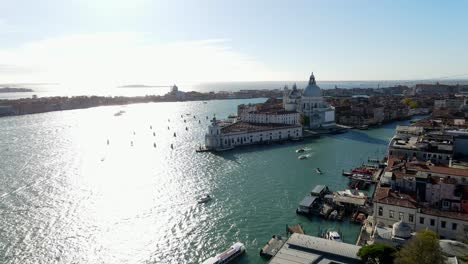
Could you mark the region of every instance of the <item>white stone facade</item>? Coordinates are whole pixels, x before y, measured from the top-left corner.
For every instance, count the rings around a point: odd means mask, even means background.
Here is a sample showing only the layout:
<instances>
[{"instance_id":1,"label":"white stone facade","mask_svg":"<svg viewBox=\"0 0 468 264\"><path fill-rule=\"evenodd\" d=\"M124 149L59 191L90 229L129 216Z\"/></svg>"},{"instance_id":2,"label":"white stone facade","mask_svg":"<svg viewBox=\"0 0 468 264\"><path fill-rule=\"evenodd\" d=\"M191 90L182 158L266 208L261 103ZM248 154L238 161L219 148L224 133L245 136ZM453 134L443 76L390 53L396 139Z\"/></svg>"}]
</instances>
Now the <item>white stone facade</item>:
<instances>
[{"instance_id":1,"label":"white stone facade","mask_svg":"<svg viewBox=\"0 0 468 264\"><path fill-rule=\"evenodd\" d=\"M377 223L382 222L387 226L391 226L395 223L401 220L411 226L413 231L418 231L428 229L432 230L438 234L441 238L450 239L461 241L467 239L464 230L468 228L468 221L448 217L448 212L446 216L440 216L426 213L417 208L411 208L381 203L374 203L374 218Z\"/></svg>"},{"instance_id":2,"label":"white stone facade","mask_svg":"<svg viewBox=\"0 0 468 264\"><path fill-rule=\"evenodd\" d=\"M286 111L270 113L266 113L254 111L250 112L244 112L240 117L241 120L246 122L268 124L268 123L273 124L300 125L300 114L297 112L290 112Z\"/></svg>"},{"instance_id":3,"label":"white stone facade","mask_svg":"<svg viewBox=\"0 0 468 264\"><path fill-rule=\"evenodd\" d=\"M243 122L242 121L231 124L224 127L221 127L217 121L214 119L209 127L208 132L205 136L205 144L206 148L216 150L230 148L238 146L258 144L302 138L302 127L299 125L274 125L268 124L262 125Z\"/></svg>"}]
</instances>

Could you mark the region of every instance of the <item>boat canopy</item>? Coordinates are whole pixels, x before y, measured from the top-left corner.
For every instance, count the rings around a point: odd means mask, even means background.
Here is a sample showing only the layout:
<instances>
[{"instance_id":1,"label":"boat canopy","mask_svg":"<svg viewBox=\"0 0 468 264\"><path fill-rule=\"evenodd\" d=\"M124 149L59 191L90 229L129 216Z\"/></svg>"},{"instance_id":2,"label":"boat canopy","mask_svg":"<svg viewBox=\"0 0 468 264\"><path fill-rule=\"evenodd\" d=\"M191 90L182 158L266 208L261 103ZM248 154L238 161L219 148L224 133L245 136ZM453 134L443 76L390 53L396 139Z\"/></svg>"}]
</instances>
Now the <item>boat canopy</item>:
<instances>
[{"instance_id":1,"label":"boat canopy","mask_svg":"<svg viewBox=\"0 0 468 264\"><path fill-rule=\"evenodd\" d=\"M300 202L300 206L303 207L312 207L315 202L318 198L318 197L308 195Z\"/></svg>"},{"instance_id":2,"label":"boat canopy","mask_svg":"<svg viewBox=\"0 0 468 264\"><path fill-rule=\"evenodd\" d=\"M328 189L326 185L317 185L312 189L311 194L312 195L317 196L321 196L325 190L326 191Z\"/></svg>"}]
</instances>

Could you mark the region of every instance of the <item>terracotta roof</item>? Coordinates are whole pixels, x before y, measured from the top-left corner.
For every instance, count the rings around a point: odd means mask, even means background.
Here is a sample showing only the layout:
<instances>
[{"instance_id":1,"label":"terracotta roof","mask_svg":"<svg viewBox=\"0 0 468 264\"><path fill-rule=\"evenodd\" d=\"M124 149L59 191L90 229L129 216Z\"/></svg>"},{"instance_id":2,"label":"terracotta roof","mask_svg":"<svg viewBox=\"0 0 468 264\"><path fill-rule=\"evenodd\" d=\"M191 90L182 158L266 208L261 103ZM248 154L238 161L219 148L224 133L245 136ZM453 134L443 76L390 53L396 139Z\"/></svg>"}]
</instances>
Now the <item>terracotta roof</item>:
<instances>
[{"instance_id":1,"label":"terracotta roof","mask_svg":"<svg viewBox=\"0 0 468 264\"><path fill-rule=\"evenodd\" d=\"M449 211L444 211L436 209L430 208L422 208L421 211L421 213L425 213L424 214L436 216L450 218L459 220L468 221L468 213L457 212Z\"/></svg>"},{"instance_id":2,"label":"terracotta roof","mask_svg":"<svg viewBox=\"0 0 468 264\"><path fill-rule=\"evenodd\" d=\"M373 201L379 203L393 205L410 208L417 208L417 203L415 199L410 195L401 193L397 193L393 191L388 187L382 187L378 186L375 192Z\"/></svg>"},{"instance_id":3,"label":"terracotta roof","mask_svg":"<svg viewBox=\"0 0 468 264\"><path fill-rule=\"evenodd\" d=\"M249 132L257 132L273 130L278 129L288 129L303 128L299 125L295 125L275 124L270 124L252 123L241 121L240 121L229 125L221 129L223 133L228 133Z\"/></svg>"},{"instance_id":4,"label":"terracotta roof","mask_svg":"<svg viewBox=\"0 0 468 264\"><path fill-rule=\"evenodd\" d=\"M468 169L457 168L449 167L445 165L437 164L439 165L427 165L426 162L420 161L414 161L408 162L404 161L400 163L397 161L402 160L401 158L390 156L386 170L387 171L392 171L392 169L399 168L405 166L407 170L413 170L426 172L433 173L444 174L456 176L463 176L468 177Z\"/></svg>"}]
</instances>

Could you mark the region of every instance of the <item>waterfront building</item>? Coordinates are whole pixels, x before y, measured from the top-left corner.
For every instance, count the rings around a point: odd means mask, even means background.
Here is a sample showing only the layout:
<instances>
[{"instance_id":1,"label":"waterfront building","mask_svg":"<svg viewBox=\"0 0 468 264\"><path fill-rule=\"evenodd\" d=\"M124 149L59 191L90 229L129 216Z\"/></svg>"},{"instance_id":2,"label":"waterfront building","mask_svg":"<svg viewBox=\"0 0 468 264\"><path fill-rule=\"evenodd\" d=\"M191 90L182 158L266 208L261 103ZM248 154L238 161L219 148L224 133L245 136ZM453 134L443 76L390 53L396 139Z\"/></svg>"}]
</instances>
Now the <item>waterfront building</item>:
<instances>
[{"instance_id":1,"label":"waterfront building","mask_svg":"<svg viewBox=\"0 0 468 264\"><path fill-rule=\"evenodd\" d=\"M399 221L403 222L410 226L412 231L422 230L428 228L439 234L443 238L447 238L461 241L467 238L464 230L468 230L468 164L450 159L449 163L435 163L430 159L418 160L417 155L411 156L396 156L392 151L387 162L387 166L379 184L376 188L373 199L375 222L383 226L390 226ZM396 133L400 135L417 134L421 133L421 129L417 127L400 127ZM382 229L378 231L382 234L386 232Z\"/></svg>"},{"instance_id":2,"label":"waterfront building","mask_svg":"<svg viewBox=\"0 0 468 264\"><path fill-rule=\"evenodd\" d=\"M305 128L316 129L331 129L335 127L335 111L333 107L325 101L321 94L321 90L317 84L313 73L312 73L307 86L302 92L298 90L296 84L293 85L292 90L288 90L288 86L284 88L283 97L283 108L287 111L296 111L300 113L304 120L303 124Z\"/></svg>"},{"instance_id":3,"label":"waterfront building","mask_svg":"<svg viewBox=\"0 0 468 264\"><path fill-rule=\"evenodd\" d=\"M415 196L395 191L388 187L377 187L373 200L374 206L374 219L378 225L392 226L395 223L401 221L410 226L412 231L416 231L429 229L435 232L442 238L452 239L460 241L467 240L465 230L468 230L468 213L457 211L444 210L427 206L423 203L418 203Z\"/></svg>"},{"instance_id":4,"label":"waterfront building","mask_svg":"<svg viewBox=\"0 0 468 264\"><path fill-rule=\"evenodd\" d=\"M278 252L269 262L271 264L307 263L321 263L325 264L340 263L362 263L361 259L357 255L360 248L359 246L317 237L295 233L291 235Z\"/></svg>"},{"instance_id":5,"label":"waterfront building","mask_svg":"<svg viewBox=\"0 0 468 264\"><path fill-rule=\"evenodd\" d=\"M211 124L208 128L208 132L205 136L205 145L206 149L219 150L232 148L237 146L257 144L262 144L293 139L297 139L302 138L302 126L297 124L269 123L254 123L243 121L238 121L230 123L222 122L213 117Z\"/></svg>"},{"instance_id":6,"label":"waterfront building","mask_svg":"<svg viewBox=\"0 0 468 264\"><path fill-rule=\"evenodd\" d=\"M454 140L453 136L436 132L434 133L423 133L423 128L419 127L398 126L396 130L396 135L390 140L388 151L389 156L403 157L409 159L415 158L419 160L429 160L434 163L449 164L453 158L454 152Z\"/></svg>"},{"instance_id":7,"label":"waterfront building","mask_svg":"<svg viewBox=\"0 0 468 264\"><path fill-rule=\"evenodd\" d=\"M282 107L282 101L274 98L269 98L265 103L255 104L242 104L238 106L238 116L239 120L252 123L270 124L268 123L277 124L300 125L300 114L296 111L291 111L287 110Z\"/></svg>"},{"instance_id":8,"label":"waterfront building","mask_svg":"<svg viewBox=\"0 0 468 264\"><path fill-rule=\"evenodd\" d=\"M9 105L5 106L0 105L0 116L4 116L11 115L15 113L13 107Z\"/></svg>"},{"instance_id":9,"label":"waterfront building","mask_svg":"<svg viewBox=\"0 0 468 264\"><path fill-rule=\"evenodd\" d=\"M289 111L281 110L277 111L265 110L258 111L254 111L243 114L240 118L243 121L251 123L270 124L268 123L275 124L299 125L300 125L300 114L295 111Z\"/></svg>"}]
</instances>

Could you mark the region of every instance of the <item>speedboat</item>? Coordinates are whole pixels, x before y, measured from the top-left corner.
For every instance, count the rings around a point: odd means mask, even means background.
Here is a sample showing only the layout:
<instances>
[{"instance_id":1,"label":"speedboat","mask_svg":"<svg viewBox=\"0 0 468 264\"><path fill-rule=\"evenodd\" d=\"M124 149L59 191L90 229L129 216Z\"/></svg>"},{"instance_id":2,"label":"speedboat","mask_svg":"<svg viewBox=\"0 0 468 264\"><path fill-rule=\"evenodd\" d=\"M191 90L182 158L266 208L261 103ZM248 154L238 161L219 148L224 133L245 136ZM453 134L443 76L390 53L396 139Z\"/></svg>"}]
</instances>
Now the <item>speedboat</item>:
<instances>
[{"instance_id":1,"label":"speedboat","mask_svg":"<svg viewBox=\"0 0 468 264\"><path fill-rule=\"evenodd\" d=\"M322 171L318 168L316 168L316 173L321 174L322 174Z\"/></svg>"},{"instance_id":2,"label":"speedboat","mask_svg":"<svg viewBox=\"0 0 468 264\"><path fill-rule=\"evenodd\" d=\"M230 263L245 252L245 247L242 243L238 242L237 242L227 250L222 253L221 253L202 262L202 264L223 264Z\"/></svg>"},{"instance_id":3,"label":"speedboat","mask_svg":"<svg viewBox=\"0 0 468 264\"><path fill-rule=\"evenodd\" d=\"M330 230L325 233L325 239L332 240L338 242L342 242L342 240L340 234L336 231Z\"/></svg>"},{"instance_id":4,"label":"speedboat","mask_svg":"<svg viewBox=\"0 0 468 264\"><path fill-rule=\"evenodd\" d=\"M299 149L298 150L297 148L296 153L300 153L305 152L305 149L301 148Z\"/></svg>"},{"instance_id":5,"label":"speedboat","mask_svg":"<svg viewBox=\"0 0 468 264\"><path fill-rule=\"evenodd\" d=\"M205 203L211 200L212 198L211 199L210 195L206 195L202 197L197 201L199 204Z\"/></svg>"},{"instance_id":6,"label":"speedboat","mask_svg":"<svg viewBox=\"0 0 468 264\"><path fill-rule=\"evenodd\" d=\"M309 157L306 155L302 155L298 157L298 159L303 160L303 159L307 159Z\"/></svg>"}]
</instances>

